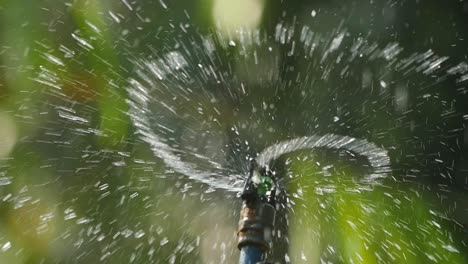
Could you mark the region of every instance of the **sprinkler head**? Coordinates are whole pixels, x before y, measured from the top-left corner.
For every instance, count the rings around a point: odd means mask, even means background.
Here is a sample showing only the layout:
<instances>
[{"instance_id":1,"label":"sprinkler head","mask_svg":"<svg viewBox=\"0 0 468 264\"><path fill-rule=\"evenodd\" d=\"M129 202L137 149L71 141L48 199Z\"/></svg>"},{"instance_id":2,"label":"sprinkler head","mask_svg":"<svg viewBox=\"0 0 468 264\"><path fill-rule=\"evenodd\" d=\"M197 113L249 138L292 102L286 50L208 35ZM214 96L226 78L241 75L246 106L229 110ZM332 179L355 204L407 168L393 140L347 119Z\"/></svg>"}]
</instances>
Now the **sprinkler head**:
<instances>
[{"instance_id":1,"label":"sprinkler head","mask_svg":"<svg viewBox=\"0 0 468 264\"><path fill-rule=\"evenodd\" d=\"M259 199L263 201L267 201L273 205L274 205L274 196L276 189L276 185L274 181L271 173L264 168L259 168L255 160L252 160L251 163L249 175L245 182L245 184L241 196L242 200L247 201L253 201Z\"/></svg>"},{"instance_id":2,"label":"sprinkler head","mask_svg":"<svg viewBox=\"0 0 468 264\"><path fill-rule=\"evenodd\" d=\"M271 246L272 233L274 225L275 213L274 195L276 186L272 178L267 174L265 169L259 170L255 161L252 161L249 176L246 180L241 197L243 201L240 216L238 228L238 247L241 252L241 259L240 263L267 263L265 262L259 262L264 260L266 253L270 250Z\"/></svg>"}]
</instances>

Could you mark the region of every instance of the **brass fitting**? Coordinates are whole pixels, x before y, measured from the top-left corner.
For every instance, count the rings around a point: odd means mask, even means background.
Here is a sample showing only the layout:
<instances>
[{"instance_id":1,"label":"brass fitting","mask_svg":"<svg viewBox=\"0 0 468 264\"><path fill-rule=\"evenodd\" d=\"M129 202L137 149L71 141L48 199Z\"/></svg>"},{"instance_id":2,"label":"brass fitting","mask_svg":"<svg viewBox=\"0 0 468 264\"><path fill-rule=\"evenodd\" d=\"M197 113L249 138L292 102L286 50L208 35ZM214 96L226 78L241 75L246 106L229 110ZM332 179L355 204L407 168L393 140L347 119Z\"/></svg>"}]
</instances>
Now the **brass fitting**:
<instances>
[{"instance_id":1,"label":"brass fitting","mask_svg":"<svg viewBox=\"0 0 468 264\"><path fill-rule=\"evenodd\" d=\"M259 199L253 200L244 200L240 214L240 218L238 228L238 248L240 249L247 245L255 245L261 248L264 253L270 250L270 246L272 235L273 225L274 227L275 210L274 206L266 202L264 202Z\"/></svg>"}]
</instances>

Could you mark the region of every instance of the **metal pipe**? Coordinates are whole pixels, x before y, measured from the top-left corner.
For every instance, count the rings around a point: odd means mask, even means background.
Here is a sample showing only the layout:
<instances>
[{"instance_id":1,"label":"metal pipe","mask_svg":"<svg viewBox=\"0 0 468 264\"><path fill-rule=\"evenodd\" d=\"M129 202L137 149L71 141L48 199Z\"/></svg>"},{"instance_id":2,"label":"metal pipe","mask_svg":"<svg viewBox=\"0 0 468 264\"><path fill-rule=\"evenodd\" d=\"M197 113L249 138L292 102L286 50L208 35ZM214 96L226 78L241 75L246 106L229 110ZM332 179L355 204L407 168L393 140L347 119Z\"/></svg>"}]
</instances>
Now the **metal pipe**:
<instances>
[{"instance_id":1,"label":"metal pipe","mask_svg":"<svg viewBox=\"0 0 468 264\"><path fill-rule=\"evenodd\" d=\"M255 245L245 245L240 249L240 253L239 264L256 264L264 260L264 253L261 249L261 248Z\"/></svg>"},{"instance_id":2,"label":"metal pipe","mask_svg":"<svg viewBox=\"0 0 468 264\"><path fill-rule=\"evenodd\" d=\"M275 214L275 210L274 206L259 199L255 199L253 200L248 200L244 201L241 211L238 230L238 247L241 252L239 263L242 264L254 264L265 260L266 254L270 249L270 245L274 223Z\"/></svg>"}]
</instances>

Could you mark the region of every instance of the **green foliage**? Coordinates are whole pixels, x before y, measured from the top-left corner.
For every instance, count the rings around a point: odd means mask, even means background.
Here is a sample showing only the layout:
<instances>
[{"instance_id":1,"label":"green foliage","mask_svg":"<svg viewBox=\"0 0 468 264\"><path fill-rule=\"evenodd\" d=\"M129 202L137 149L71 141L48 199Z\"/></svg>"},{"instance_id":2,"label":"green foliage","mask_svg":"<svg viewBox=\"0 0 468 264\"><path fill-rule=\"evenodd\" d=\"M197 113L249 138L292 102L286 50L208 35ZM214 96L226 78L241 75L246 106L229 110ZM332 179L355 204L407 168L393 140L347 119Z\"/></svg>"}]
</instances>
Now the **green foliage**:
<instances>
[{"instance_id":1,"label":"green foliage","mask_svg":"<svg viewBox=\"0 0 468 264\"><path fill-rule=\"evenodd\" d=\"M320 263L320 258L325 256L339 262L348 263L465 263L466 257L458 249L461 245L454 244L452 235L446 231L441 218L430 214L433 209L428 208L427 203L431 199L427 197L423 199L413 188L412 184L390 188L385 186L374 186L371 191L359 191L361 185L349 179L357 176L346 162L336 162L330 175L324 175L321 166L316 165L327 161L322 157L302 158L306 155L297 154L289 158L294 160L287 169L293 177L288 186L288 190L293 194L294 208L290 213L292 218L291 243L292 259L298 262L313 263ZM324 186L334 187L327 191L323 191Z\"/></svg>"}]
</instances>

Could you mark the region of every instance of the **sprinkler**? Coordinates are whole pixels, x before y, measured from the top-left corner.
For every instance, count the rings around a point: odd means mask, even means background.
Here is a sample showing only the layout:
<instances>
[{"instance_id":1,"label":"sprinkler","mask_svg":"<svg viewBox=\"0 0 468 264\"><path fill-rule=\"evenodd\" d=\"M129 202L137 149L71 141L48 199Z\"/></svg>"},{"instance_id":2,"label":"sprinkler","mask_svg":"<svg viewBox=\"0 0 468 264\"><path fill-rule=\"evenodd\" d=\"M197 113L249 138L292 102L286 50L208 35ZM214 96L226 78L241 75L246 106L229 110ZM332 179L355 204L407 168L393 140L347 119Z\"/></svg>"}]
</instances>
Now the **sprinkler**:
<instances>
[{"instance_id":1,"label":"sprinkler","mask_svg":"<svg viewBox=\"0 0 468 264\"><path fill-rule=\"evenodd\" d=\"M271 247L272 233L274 225L275 213L275 198L276 186L273 178L273 174L264 168L259 169L254 159L251 164L249 175L245 182L243 190L241 194L242 204L238 229L238 247L240 251L240 255L239 264L250 264L265 263L266 256Z\"/></svg>"}]
</instances>

